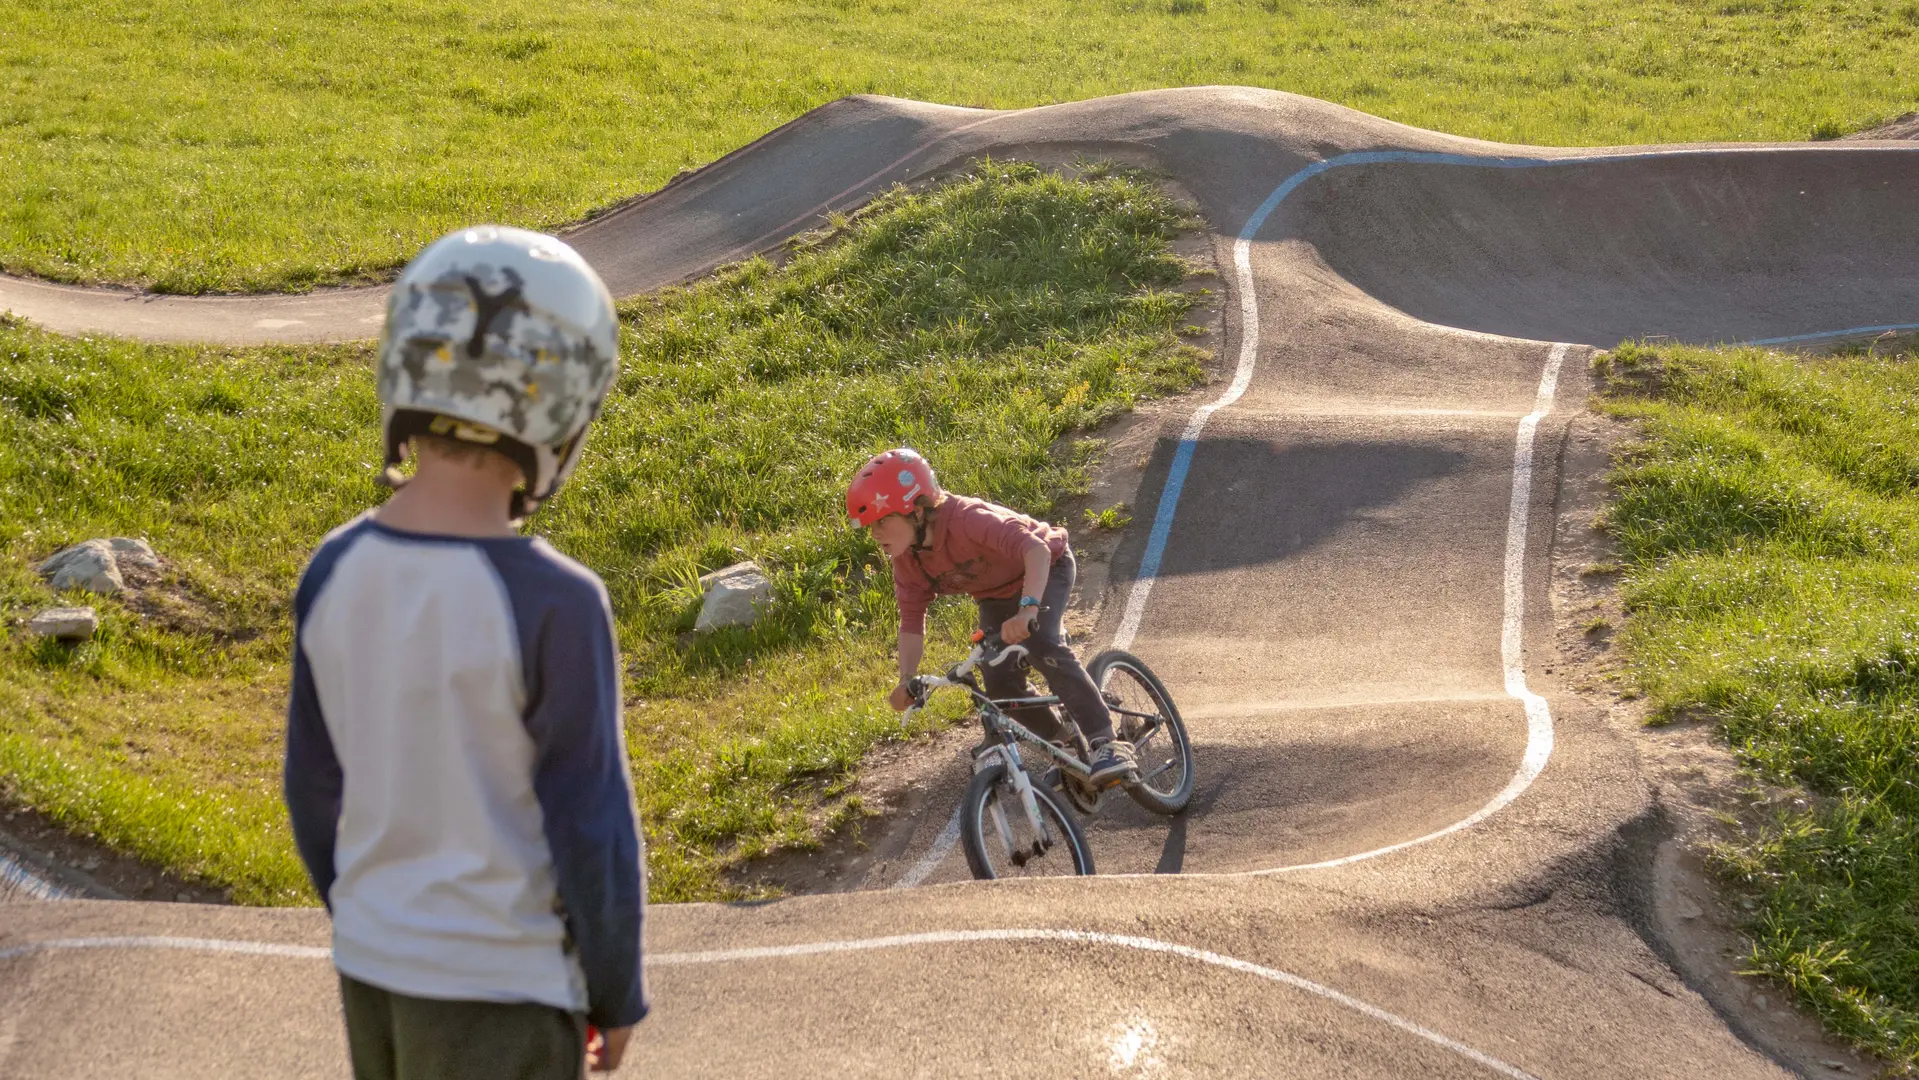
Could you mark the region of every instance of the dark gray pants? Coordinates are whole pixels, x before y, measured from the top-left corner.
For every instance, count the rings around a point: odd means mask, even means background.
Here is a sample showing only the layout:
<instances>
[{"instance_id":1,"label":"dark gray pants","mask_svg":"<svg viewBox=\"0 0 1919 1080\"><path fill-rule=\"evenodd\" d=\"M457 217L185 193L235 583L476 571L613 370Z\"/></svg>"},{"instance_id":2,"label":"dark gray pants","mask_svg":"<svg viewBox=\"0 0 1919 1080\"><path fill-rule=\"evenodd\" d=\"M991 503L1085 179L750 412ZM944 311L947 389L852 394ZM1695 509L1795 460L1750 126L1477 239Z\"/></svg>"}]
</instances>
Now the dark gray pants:
<instances>
[{"instance_id":1,"label":"dark gray pants","mask_svg":"<svg viewBox=\"0 0 1919 1080\"><path fill-rule=\"evenodd\" d=\"M1068 716L1092 742L1110 740L1114 735L1111 714L1083 666L1066 643L1062 624L1076 577L1076 558L1069 547L1053 564L1041 601L1044 608L1029 638L1021 643L1028 647L1032 668L1040 673L1052 694L1059 696ZM982 685L989 697L1001 699L1033 695L1023 672L1010 663L998 667L982 666ZM977 600L980 628L996 634L1004 622L1019 611L1019 598ZM1054 725L1044 709L1008 709L1008 714L1043 737L1055 737Z\"/></svg>"},{"instance_id":2,"label":"dark gray pants","mask_svg":"<svg viewBox=\"0 0 1919 1080\"><path fill-rule=\"evenodd\" d=\"M540 1004L431 1000L404 995L365 984L342 974L340 980L353 1073L356 1080L581 1080L585 1071L585 1016Z\"/></svg>"}]
</instances>

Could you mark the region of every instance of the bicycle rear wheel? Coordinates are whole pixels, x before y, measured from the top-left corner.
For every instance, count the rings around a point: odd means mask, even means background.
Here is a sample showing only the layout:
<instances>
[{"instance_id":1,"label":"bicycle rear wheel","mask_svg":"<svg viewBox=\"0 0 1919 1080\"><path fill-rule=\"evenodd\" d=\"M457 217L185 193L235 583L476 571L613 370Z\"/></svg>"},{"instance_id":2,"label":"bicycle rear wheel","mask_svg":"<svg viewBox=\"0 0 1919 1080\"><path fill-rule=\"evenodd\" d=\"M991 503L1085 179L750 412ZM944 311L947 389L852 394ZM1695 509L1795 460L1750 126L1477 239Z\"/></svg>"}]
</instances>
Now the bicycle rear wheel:
<instances>
[{"instance_id":1,"label":"bicycle rear wheel","mask_svg":"<svg viewBox=\"0 0 1919 1080\"><path fill-rule=\"evenodd\" d=\"M1094 874L1093 859L1082 830L1055 793L1035 782L1031 785L1039 818L1037 830L1011 779L1005 763L990 766L975 775L962 804L961 823L962 844L970 870L978 880Z\"/></svg>"},{"instance_id":2,"label":"bicycle rear wheel","mask_svg":"<svg viewBox=\"0 0 1919 1080\"><path fill-rule=\"evenodd\" d=\"M1117 736L1135 745L1139 763L1139 782L1126 784L1126 791L1141 807L1158 814L1171 816L1184 811L1194 791L1194 757L1187 730L1163 684L1139 658L1121 650L1106 650L1092 659L1087 671L1113 708Z\"/></svg>"}]
</instances>

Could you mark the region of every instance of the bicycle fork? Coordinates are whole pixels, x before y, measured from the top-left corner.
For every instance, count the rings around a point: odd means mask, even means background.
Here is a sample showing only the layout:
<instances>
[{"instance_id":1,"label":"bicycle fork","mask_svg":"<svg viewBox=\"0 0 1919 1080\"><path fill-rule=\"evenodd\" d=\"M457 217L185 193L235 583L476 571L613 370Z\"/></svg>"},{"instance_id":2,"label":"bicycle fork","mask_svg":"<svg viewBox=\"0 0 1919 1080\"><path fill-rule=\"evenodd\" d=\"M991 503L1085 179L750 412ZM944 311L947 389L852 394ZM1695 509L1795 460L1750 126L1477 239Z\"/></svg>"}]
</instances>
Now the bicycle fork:
<instances>
[{"instance_id":1,"label":"bicycle fork","mask_svg":"<svg viewBox=\"0 0 1919 1080\"><path fill-rule=\"evenodd\" d=\"M975 760L974 772L990 767L996 760L1005 767L1001 783L1002 788L1010 787L1026 817L1034 838L1030 849L1016 845L1005 812L1005 798L995 799L991 808L995 827L1010 860L1016 865L1023 866L1029 857L1043 856L1055 842L1053 831L1040 810L1031 778L1013 748L1003 745L991 748Z\"/></svg>"}]
</instances>

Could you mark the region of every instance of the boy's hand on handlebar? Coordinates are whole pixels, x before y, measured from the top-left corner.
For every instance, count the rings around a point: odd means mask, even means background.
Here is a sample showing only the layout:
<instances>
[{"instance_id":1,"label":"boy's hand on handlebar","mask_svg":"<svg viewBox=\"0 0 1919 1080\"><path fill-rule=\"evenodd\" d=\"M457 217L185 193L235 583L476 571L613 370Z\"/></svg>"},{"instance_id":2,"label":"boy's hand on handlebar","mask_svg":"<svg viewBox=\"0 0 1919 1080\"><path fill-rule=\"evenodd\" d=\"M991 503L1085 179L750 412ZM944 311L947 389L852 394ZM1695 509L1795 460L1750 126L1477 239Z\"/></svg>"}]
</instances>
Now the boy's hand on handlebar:
<instances>
[{"instance_id":1,"label":"boy's hand on handlebar","mask_svg":"<svg viewBox=\"0 0 1919 1080\"><path fill-rule=\"evenodd\" d=\"M1038 608L1027 607L1021 610L1002 624L1000 636L1005 644L1010 645L1019 644L1031 636L1032 628L1038 618Z\"/></svg>"},{"instance_id":2,"label":"boy's hand on handlebar","mask_svg":"<svg viewBox=\"0 0 1919 1080\"><path fill-rule=\"evenodd\" d=\"M913 704L913 695L907 682L902 681L892 690L887 699L890 707L896 712L903 712Z\"/></svg>"}]
</instances>

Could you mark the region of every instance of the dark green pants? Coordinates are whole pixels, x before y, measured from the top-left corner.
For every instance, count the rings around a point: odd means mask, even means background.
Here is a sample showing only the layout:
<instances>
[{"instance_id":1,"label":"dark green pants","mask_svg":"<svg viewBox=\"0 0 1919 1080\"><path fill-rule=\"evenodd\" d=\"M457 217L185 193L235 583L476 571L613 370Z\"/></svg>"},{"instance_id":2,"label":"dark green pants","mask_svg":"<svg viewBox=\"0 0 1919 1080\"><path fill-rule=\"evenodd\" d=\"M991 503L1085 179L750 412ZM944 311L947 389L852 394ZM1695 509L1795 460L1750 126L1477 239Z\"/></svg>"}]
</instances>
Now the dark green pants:
<instances>
[{"instance_id":1,"label":"dark green pants","mask_svg":"<svg viewBox=\"0 0 1919 1080\"><path fill-rule=\"evenodd\" d=\"M340 981L353 1072L356 1080L579 1080L584 1074L585 1020L582 1015L540 1004L434 1000L412 997L371 986L341 974Z\"/></svg>"}]
</instances>

